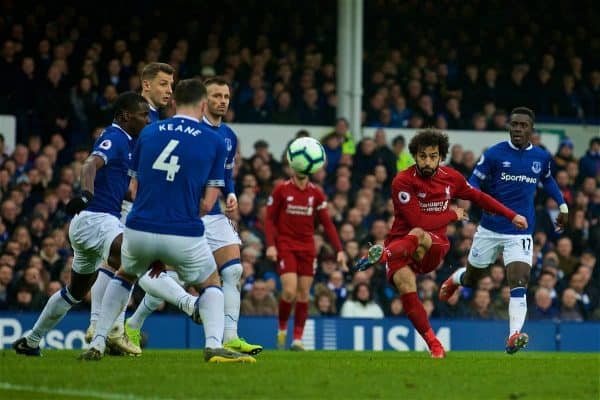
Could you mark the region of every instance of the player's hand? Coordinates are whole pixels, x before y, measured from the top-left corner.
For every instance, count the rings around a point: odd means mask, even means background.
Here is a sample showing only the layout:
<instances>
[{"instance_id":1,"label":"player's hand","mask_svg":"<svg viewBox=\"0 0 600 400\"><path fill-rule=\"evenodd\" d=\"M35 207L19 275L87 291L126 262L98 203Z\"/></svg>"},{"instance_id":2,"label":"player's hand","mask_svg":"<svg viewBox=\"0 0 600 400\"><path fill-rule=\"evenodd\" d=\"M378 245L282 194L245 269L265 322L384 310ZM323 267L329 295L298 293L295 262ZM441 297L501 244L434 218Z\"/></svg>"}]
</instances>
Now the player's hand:
<instances>
[{"instance_id":1,"label":"player's hand","mask_svg":"<svg viewBox=\"0 0 600 400\"><path fill-rule=\"evenodd\" d=\"M270 260L274 262L278 261L277 260L277 254L278 256L277 250L275 246L269 246L266 251L266 257Z\"/></svg>"},{"instance_id":2,"label":"player's hand","mask_svg":"<svg viewBox=\"0 0 600 400\"><path fill-rule=\"evenodd\" d=\"M564 230L568 225L569 218L569 214L568 213L564 213L560 212L555 222L556 228L557 231L562 230Z\"/></svg>"},{"instance_id":3,"label":"player's hand","mask_svg":"<svg viewBox=\"0 0 600 400\"><path fill-rule=\"evenodd\" d=\"M469 219L468 218L468 214L463 208L457 207L456 208L452 210L456 213L457 217L457 221L461 221Z\"/></svg>"},{"instance_id":4,"label":"player's hand","mask_svg":"<svg viewBox=\"0 0 600 400\"><path fill-rule=\"evenodd\" d=\"M344 251L339 251L337 254L336 259L337 263L341 266L341 271L344 272L348 272L349 270L347 263L347 259L346 255Z\"/></svg>"},{"instance_id":5,"label":"player's hand","mask_svg":"<svg viewBox=\"0 0 600 400\"><path fill-rule=\"evenodd\" d=\"M528 228L528 224L526 219L524 216L520 215L516 215L512 220L512 224L519 229L523 230Z\"/></svg>"},{"instance_id":6,"label":"player's hand","mask_svg":"<svg viewBox=\"0 0 600 400\"><path fill-rule=\"evenodd\" d=\"M76 215L87 207L93 198L94 196L90 191L84 190L81 195L74 198L69 201L66 206L66 212L71 215Z\"/></svg>"},{"instance_id":7,"label":"player's hand","mask_svg":"<svg viewBox=\"0 0 600 400\"><path fill-rule=\"evenodd\" d=\"M227 197L226 202L226 208L225 212L228 214L233 212L237 209L238 205L237 197L233 194L229 194Z\"/></svg>"},{"instance_id":8,"label":"player's hand","mask_svg":"<svg viewBox=\"0 0 600 400\"><path fill-rule=\"evenodd\" d=\"M160 260L154 260L150 265L149 271L149 275L151 278L155 278L159 276L161 273L166 271L166 265Z\"/></svg>"}]
</instances>

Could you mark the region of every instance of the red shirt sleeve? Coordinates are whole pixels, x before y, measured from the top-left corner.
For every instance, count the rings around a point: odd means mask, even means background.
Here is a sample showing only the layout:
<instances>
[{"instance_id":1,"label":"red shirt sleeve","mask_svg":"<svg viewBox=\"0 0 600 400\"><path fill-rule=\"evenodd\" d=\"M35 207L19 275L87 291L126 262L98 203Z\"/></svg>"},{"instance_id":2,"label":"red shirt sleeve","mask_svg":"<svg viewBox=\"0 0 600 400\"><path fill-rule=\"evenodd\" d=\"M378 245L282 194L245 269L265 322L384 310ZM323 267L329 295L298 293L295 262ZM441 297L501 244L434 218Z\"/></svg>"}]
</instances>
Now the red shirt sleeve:
<instances>
[{"instance_id":1,"label":"red shirt sleeve","mask_svg":"<svg viewBox=\"0 0 600 400\"><path fill-rule=\"evenodd\" d=\"M416 194L410 183L400 177L392 182L392 193L395 210L397 215L405 220L412 227L419 227L428 231L433 231L446 226L457 219L456 213L451 210L447 210L440 213L426 213L422 212L418 202Z\"/></svg>"},{"instance_id":2,"label":"red shirt sleeve","mask_svg":"<svg viewBox=\"0 0 600 400\"><path fill-rule=\"evenodd\" d=\"M269 197L267 204L267 214L265 224L265 232L266 242L267 246L275 246L275 237L277 233L277 224L281 208L282 203L281 198L282 185L278 185L273 191Z\"/></svg>"},{"instance_id":3,"label":"red shirt sleeve","mask_svg":"<svg viewBox=\"0 0 600 400\"><path fill-rule=\"evenodd\" d=\"M481 191L474 188L470 185L468 183L463 176L457 173L456 176L456 192L455 197L472 201L488 212L504 216L506 218L512 221L512 220L517 214L516 212L506 207L489 195Z\"/></svg>"},{"instance_id":4,"label":"red shirt sleeve","mask_svg":"<svg viewBox=\"0 0 600 400\"><path fill-rule=\"evenodd\" d=\"M317 198L316 209L318 216L319 220L323 226L327 237L338 253L344 249L343 248L336 229L329 215L327 207L327 203L324 193L317 189L318 194Z\"/></svg>"}]
</instances>

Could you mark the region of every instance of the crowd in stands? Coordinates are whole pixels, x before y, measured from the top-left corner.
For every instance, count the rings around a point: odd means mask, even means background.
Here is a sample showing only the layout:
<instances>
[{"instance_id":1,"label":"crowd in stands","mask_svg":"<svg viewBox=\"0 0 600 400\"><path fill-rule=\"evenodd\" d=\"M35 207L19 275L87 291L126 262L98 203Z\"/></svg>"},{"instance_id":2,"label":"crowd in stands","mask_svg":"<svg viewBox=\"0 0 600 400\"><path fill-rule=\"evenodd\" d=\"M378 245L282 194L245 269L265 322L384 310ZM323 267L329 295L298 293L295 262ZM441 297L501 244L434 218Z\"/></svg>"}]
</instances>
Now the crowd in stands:
<instances>
[{"instance_id":1,"label":"crowd in stands","mask_svg":"<svg viewBox=\"0 0 600 400\"><path fill-rule=\"evenodd\" d=\"M126 18L110 14L110 6L91 14L74 5L55 9L40 3L15 8L12 1L0 5L0 112L17 116L17 146L9 150L0 136L0 310L40 311L49 296L68 282L72 260L65 205L78 189L80 172L93 140L112 119L112 106L119 92L140 89L139 71L148 61L167 61L176 68L176 78L221 75L230 82L234 97L227 121L304 125L298 135L311 135L311 125L331 125L333 131L321 139L328 153L328 165L312 177L329 197L329 209L351 262L366 252L368 242L382 243L394 217L389 185L394 174L412 164L402 137L387 138L385 128L436 126L443 129L505 129L507 109L527 104L542 116L568 117L580 121L600 118L600 41L592 35L594 9L591 2L560 2L560 25L554 25L556 16L538 2L505 5L500 2L446 2L439 7L430 2L366 1L365 84L363 123L380 127L374 136L354 144L346 120L336 120L335 9L332 5L302 5L292 1L255 2L259 21L249 19L231 0L223 0L221 14L216 15L211 4L200 4L188 15L176 9L122 10ZM600 187L600 138L592 140L583 158L575 158L571 140L563 140L554 156L553 172L570 209L570 226L563 232L555 232L553 223L559 207L541 191L535 200L538 210L530 291L530 319L600 320ZM279 284L273 265L264 258L264 225L266 201L275 184L290 174L284 159L270 153L268 141L257 141L254 154L240 154L235 172L240 211L233 217L242 238L243 290L242 315L276 315ZM314 241L318 251L317 274L312 292L311 315L362 317L402 316L402 302L386 281L382 265L357 274L342 272L329 245L318 232ZM447 230L453 247L441 269L418 280L418 293L430 316L482 319L506 319L509 293L501 258L474 290L461 289L448 304L437 302L437 288L454 269L464 265L480 213L466 202L459 203L470 210L470 222L453 224ZM477 160L475 155L454 143L447 163L468 177ZM448 23L433 26L431 20L443 17ZM136 291L130 307L139 301L141 293ZM482 25L465 23L475 17ZM534 142L543 146L537 134Z\"/></svg>"}]
</instances>

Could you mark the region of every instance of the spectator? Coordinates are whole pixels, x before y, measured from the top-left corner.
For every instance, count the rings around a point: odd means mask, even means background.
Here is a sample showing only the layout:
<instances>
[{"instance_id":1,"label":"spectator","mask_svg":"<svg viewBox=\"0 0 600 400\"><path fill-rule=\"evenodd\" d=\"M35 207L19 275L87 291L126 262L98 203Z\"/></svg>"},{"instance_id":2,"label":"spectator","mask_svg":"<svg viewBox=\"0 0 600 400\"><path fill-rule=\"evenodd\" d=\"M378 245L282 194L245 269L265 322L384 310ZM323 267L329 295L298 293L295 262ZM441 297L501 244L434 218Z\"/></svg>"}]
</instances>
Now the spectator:
<instances>
[{"instance_id":1,"label":"spectator","mask_svg":"<svg viewBox=\"0 0 600 400\"><path fill-rule=\"evenodd\" d=\"M346 300L343 305L340 314L342 317L349 318L384 318L384 313L380 306L374 301L368 284L364 283L359 283L354 289L351 300Z\"/></svg>"},{"instance_id":2,"label":"spectator","mask_svg":"<svg viewBox=\"0 0 600 400\"><path fill-rule=\"evenodd\" d=\"M272 293L268 289L266 283L259 279L254 281L252 288L242 301L240 311L242 315L267 316L276 316L278 311L277 302Z\"/></svg>"}]
</instances>

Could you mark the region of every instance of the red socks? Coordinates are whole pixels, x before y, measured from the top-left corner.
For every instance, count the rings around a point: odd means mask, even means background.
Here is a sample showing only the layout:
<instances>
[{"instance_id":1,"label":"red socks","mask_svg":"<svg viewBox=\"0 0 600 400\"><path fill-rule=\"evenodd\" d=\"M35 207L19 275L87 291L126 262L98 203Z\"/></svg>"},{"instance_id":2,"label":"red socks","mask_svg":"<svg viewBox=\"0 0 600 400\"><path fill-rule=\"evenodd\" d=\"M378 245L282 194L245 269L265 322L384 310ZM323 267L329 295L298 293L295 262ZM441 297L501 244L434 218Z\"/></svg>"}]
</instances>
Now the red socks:
<instances>
[{"instance_id":1,"label":"red socks","mask_svg":"<svg viewBox=\"0 0 600 400\"><path fill-rule=\"evenodd\" d=\"M433 340L435 340L435 335L431 327L425 310L418 297L416 292L412 292L401 295L401 299L406 314L416 329L428 344Z\"/></svg>"},{"instance_id":2,"label":"red socks","mask_svg":"<svg viewBox=\"0 0 600 400\"><path fill-rule=\"evenodd\" d=\"M308 316L308 302L296 302L294 321L293 340L301 340L303 334L304 326Z\"/></svg>"},{"instance_id":3,"label":"red socks","mask_svg":"<svg viewBox=\"0 0 600 400\"><path fill-rule=\"evenodd\" d=\"M279 330L286 330L287 332L287 324L289 317L291 313L292 303L290 303L280 298L279 303L279 311L278 316L279 326Z\"/></svg>"}]
</instances>

